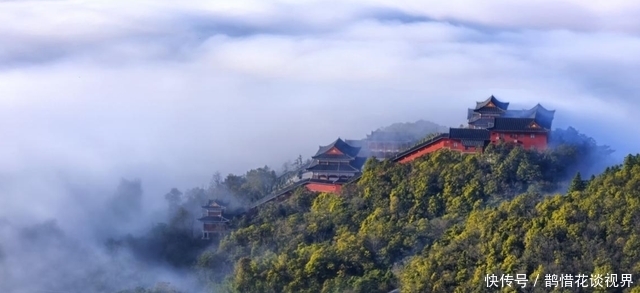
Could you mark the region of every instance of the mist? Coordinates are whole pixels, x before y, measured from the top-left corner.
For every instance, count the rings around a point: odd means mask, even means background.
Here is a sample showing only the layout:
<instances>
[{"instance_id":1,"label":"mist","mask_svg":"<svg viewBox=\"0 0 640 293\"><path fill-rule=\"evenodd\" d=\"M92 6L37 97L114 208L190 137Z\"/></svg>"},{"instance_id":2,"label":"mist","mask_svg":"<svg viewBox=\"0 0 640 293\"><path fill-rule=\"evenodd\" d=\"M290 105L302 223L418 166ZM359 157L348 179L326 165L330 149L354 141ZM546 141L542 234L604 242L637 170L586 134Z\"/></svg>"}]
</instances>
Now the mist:
<instances>
[{"instance_id":1,"label":"mist","mask_svg":"<svg viewBox=\"0 0 640 293\"><path fill-rule=\"evenodd\" d=\"M638 151L638 125L640 56L636 54L640 49L640 4L622 1L609 2L606 7L578 1L540 2L525 5L506 1L376 1L306 2L274 1L137 1L131 4L117 1L1 1L0 6L0 191L0 292L50 292L79 287L88 274L100 275L108 285L92 287L97 292L168 281L190 289L193 282L169 266L150 264L128 251L108 252L103 243L111 237L146 234L155 223L167 221L165 194L175 187L181 191L208 186L214 172L241 174L250 169L267 165L275 169L300 155L307 157L337 137L359 139L377 128L399 122L426 120L453 127L465 122L467 108L491 95L511 103L510 109L529 108L538 103L556 111L554 128L571 126L616 150L617 159ZM120 195L137 200L133 211L119 213L113 202ZM120 190L123 178L134 185L131 192Z\"/></svg>"}]
</instances>

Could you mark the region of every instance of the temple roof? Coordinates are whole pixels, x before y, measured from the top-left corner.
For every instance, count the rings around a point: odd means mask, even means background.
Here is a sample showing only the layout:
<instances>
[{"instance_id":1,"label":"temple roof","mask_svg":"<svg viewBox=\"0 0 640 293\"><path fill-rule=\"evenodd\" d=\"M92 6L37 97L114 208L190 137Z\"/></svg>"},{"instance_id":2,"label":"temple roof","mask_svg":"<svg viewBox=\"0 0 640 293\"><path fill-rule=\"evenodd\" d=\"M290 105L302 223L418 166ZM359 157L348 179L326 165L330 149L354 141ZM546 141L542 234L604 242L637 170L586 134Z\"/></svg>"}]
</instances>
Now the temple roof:
<instances>
[{"instance_id":1,"label":"temple roof","mask_svg":"<svg viewBox=\"0 0 640 293\"><path fill-rule=\"evenodd\" d=\"M495 107L486 107L476 110L476 112L482 114L486 115L488 114L494 116L502 116L505 112L505 110Z\"/></svg>"},{"instance_id":2,"label":"temple roof","mask_svg":"<svg viewBox=\"0 0 640 293\"><path fill-rule=\"evenodd\" d=\"M207 204L203 206L202 207L202 208L207 209L225 209L225 207L220 205L216 202L213 200L209 200Z\"/></svg>"},{"instance_id":3,"label":"temple roof","mask_svg":"<svg viewBox=\"0 0 640 293\"><path fill-rule=\"evenodd\" d=\"M199 221L209 223L224 223L229 222L229 220L221 216L206 216L198 219Z\"/></svg>"},{"instance_id":4,"label":"temple roof","mask_svg":"<svg viewBox=\"0 0 640 293\"><path fill-rule=\"evenodd\" d=\"M545 127L536 121L536 119L528 118L520 118L500 117L495 118L494 126L489 128L490 130L497 131L522 131L533 132L548 131Z\"/></svg>"},{"instance_id":5,"label":"temple roof","mask_svg":"<svg viewBox=\"0 0 640 293\"><path fill-rule=\"evenodd\" d=\"M320 146L316 154L311 158L316 159L322 158L327 159L338 159L338 160L350 158L351 159L355 158L360 150L360 147L355 147L348 144L344 141L339 138L331 144L324 146ZM334 149L339 151L341 153L332 153Z\"/></svg>"},{"instance_id":6,"label":"temple roof","mask_svg":"<svg viewBox=\"0 0 640 293\"><path fill-rule=\"evenodd\" d=\"M312 158L317 160L332 161L342 161L346 162L350 161L354 159L354 157L348 155L342 154L333 154L324 153L313 156Z\"/></svg>"},{"instance_id":7,"label":"temple roof","mask_svg":"<svg viewBox=\"0 0 640 293\"><path fill-rule=\"evenodd\" d=\"M479 147L483 147L488 144L488 141L484 140L474 140L462 139L461 142L463 146Z\"/></svg>"},{"instance_id":8,"label":"temple roof","mask_svg":"<svg viewBox=\"0 0 640 293\"><path fill-rule=\"evenodd\" d=\"M449 132L449 138L455 139L468 140L478 140L482 141L490 139L490 132L485 129L461 128L451 128Z\"/></svg>"},{"instance_id":9,"label":"temple roof","mask_svg":"<svg viewBox=\"0 0 640 293\"><path fill-rule=\"evenodd\" d=\"M535 111L539 112L543 114L552 116L555 114L555 110L549 110L544 107L539 103L531 109L529 110L531 111Z\"/></svg>"},{"instance_id":10,"label":"temple roof","mask_svg":"<svg viewBox=\"0 0 640 293\"><path fill-rule=\"evenodd\" d=\"M325 171L346 172L360 172L359 168L357 168L351 165L346 163L342 163L342 164L333 165L317 164L311 166L311 167L307 168L307 170L312 171Z\"/></svg>"},{"instance_id":11,"label":"temple roof","mask_svg":"<svg viewBox=\"0 0 640 293\"><path fill-rule=\"evenodd\" d=\"M347 162L342 162L336 165L332 165L320 164L317 162L313 164L305 170L312 171L336 171L343 172L341 171L348 172L359 172L362 168L368 157L363 157L359 156Z\"/></svg>"},{"instance_id":12,"label":"temple roof","mask_svg":"<svg viewBox=\"0 0 640 293\"><path fill-rule=\"evenodd\" d=\"M507 102L502 102L500 101L492 95L487 99L483 101L479 102L476 102L476 105L475 110L478 110L485 107L492 107L492 105L502 110L507 110L509 103Z\"/></svg>"},{"instance_id":13,"label":"temple roof","mask_svg":"<svg viewBox=\"0 0 640 293\"><path fill-rule=\"evenodd\" d=\"M486 125L489 123L493 123L495 118L496 117L483 117L481 118L477 118L471 119L468 123L471 125L475 125L479 126L482 125Z\"/></svg>"},{"instance_id":14,"label":"temple roof","mask_svg":"<svg viewBox=\"0 0 640 293\"><path fill-rule=\"evenodd\" d=\"M350 165L358 169L358 170L362 170L362 168L368 159L368 157L363 156L359 156L354 159L354 160L350 162Z\"/></svg>"},{"instance_id":15,"label":"temple roof","mask_svg":"<svg viewBox=\"0 0 640 293\"><path fill-rule=\"evenodd\" d=\"M468 113L467 118L468 120L472 119L475 115L476 114L475 109L468 108Z\"/></svg>"},{"instance_id":16,"label":"temple roof","mask_svg":"<svg viewBox=\"0 0 640 293\"><path fill-rule=\"evenodd\" d=\"M527 110L509 110L505 112L504 117L525 118L535 119L537 123L546 128L550 129L551 127L555 112L555 110L549 110L545 108L540 104L537 105Z\"/></svg>"},{"instance_id":17,"label":"temple roof","mask_svg":"<svg viewBox=\"0 0 640 293\"><path fill-rule=\"evenodd\" d=\"M361 147L365 145L366 145L364 140L349 139L345 139L344 142L353 147Z\"/></svg>"},{"instance_id":18,"label":"temple roof","mask_svg":"<svg viewBox=\"0 0 640 293\"><path fill-rule=\"evenodd\" d=\"M351 146L357 148L359 148L357 155L356 153L356 158L359 157L369 157L371 152L370 152L367 141L362 139L360 140L353 140L345 139L344 141Z\"/></svg>"}]
</instances>

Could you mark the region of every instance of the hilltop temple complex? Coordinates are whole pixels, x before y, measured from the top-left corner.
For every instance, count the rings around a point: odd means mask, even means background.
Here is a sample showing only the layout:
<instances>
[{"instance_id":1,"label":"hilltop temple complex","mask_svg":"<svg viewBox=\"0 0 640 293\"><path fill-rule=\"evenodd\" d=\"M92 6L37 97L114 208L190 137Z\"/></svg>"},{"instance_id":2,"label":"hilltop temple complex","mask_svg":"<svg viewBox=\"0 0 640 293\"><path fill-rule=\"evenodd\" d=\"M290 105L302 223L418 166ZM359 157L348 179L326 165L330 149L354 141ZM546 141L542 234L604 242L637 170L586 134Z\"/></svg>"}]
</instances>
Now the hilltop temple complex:
<instances>
[{"instance_id":1,"label":"hilltop temple complex","mask_svg":"<svg viewBox=\"0 0 640 293\"><path fill-rule=\"evenodd\" d=\"M319 146L311 163L302 167L290 181L287 187L269 195L253 204L251 209L273 200L283 200L296 189L304 185L309 191L339 193L343 184L359 179L365 162L368 158L385 159L401 163L408 163L427 154L443 149L472 154L483 152L488 145L502 143L514 144L528 150L543 150L547 148L549 135L554 117L555 111L549 110L538 104L529 109L517 110L508 109L510 103L500 101L492 95L467 110L467 125L456 128L438 128L437 132L430 131L431 135L418 142L416 134L423 130L413 130L413 134L403 131L403 126L377 130L361 140L338 139L327 145ZM208 238L211 233L219 233L225 229L226 222L217 211L215 206L204 206L210 216L199 219L205 223L205 231L203 237Z\"/></svg>"},{"instance_id":2,"label":"hilltop temple complex","mask_svg":"<svg viewBox=\"0 0 640 293\"><path fill-rule=\"evenodd\" d=\"M317 154L313 156L314 162L308 169L307 178L311 178L310 182L305 185L309 190L325 192L338 192L341 185L356 176L360 175L361 169L367 158L389 159L402 163L407 163L426 154L442 149L447 149L464 153L473 153L482 152L486 146L502 142L516 144L526 149L535 150L545 150L548 143L548 136L554 116L555 111L548 110L539 104L530 109L518 110L508 109L510 103L500 101L492 95L487 99L476 103L475 107L467 109L467 127L451 128L446 132L435 135L429 139L409 148L409 144L416 142L396 135L387 142L382 134L374 139L358 140L345 140L339 139L328 145L319 147Z\"/></svg>"},{"instance_id":3,"label":"hilltop temple complex","mask_svg":"<svg viewBox=\"0 0 640 293\"><path fill-rule=\"evenodd\" d=\"M427 154L443 149L471 154L483 152L488 145L502 143L514 144L528 150L546 150L555 111L549 110L538 104L529 109L517 110L508 109L510 103L500 101L491 95L487 100L476 102L476 107L467 109L467 127L447 128L438 127L437 132L427 136L420 142L416 141L416 133L411 134L397 130L381 129L373 132L364 139L359 140L337 139L328 145L320 146L310 162L293 171L294 175L288 178L286 187L280 189L255 202L248 209L253 212L259 206L268 202L285 200L295 190L303 186L310 191L321 192L340 193L343 185L358 179L362 173L366 159L373 158L401 163L408 163ZM226 208L210 200L206 205L202 206L204 213L198 220L203 223L203 239L209 239L214 235L224 234L230 221L221 215Z\"/></svg>"}]
</instances>

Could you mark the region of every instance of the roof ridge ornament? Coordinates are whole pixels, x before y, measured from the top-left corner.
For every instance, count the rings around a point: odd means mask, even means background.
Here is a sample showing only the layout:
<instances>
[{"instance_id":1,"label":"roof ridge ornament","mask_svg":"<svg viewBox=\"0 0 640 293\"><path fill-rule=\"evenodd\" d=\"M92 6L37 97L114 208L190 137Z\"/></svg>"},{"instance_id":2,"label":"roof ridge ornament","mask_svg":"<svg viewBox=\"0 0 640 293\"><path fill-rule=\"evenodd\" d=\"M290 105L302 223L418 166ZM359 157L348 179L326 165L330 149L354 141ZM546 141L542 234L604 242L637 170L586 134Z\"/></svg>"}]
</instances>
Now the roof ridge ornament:
<instances>
[{"instance_id":1,"label":"roof ridge ornament","mask_svg":"<svg viewBox=\"0 0 640 293\"><path fill-rule=\"evenodd\" d=\"M490 97L485 100L480 102L476 102L476 106L474 110L478 110L484 107L494 107L504 111L508 109L509 103L507 102L503 102L499 100L493 95L490 96Z\"/></svg>"}]
</instances>

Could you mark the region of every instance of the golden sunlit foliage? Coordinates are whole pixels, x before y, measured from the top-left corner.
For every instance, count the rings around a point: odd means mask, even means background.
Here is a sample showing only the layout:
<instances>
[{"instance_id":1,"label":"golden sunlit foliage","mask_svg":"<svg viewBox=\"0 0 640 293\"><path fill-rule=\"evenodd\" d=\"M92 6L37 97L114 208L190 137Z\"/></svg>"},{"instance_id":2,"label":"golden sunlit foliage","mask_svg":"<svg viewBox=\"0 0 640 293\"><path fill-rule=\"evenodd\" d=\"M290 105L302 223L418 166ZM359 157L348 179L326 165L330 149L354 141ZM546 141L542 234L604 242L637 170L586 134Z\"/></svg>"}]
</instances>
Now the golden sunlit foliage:
<instances>
[{"instance_id":1,"label":"golden sunlit foliage","mask_svg":"<svg viewBox=\"0 0 640 293\"><path fill-rule=\"evenodd\" d=\"M488 274L580 273L589 274L594 272L638 274L640 269L640 229L635 225L640 219L640 157L630 155L623 165L610 168L601 175L585 181L576 172L577 150L566 146L540 153L498 144L482 154L468 155L443 150L423 157L409 164L369 160L359 182L346 187L341 195L313 193L300 189L286 201L263 206L257 214L245 216L238 224L239 228L223 239L215 254L236 263L227 290L235 292L388 292L398 287L403 292L486 292L484 277Z\"/></svg>"}]
</instances>

